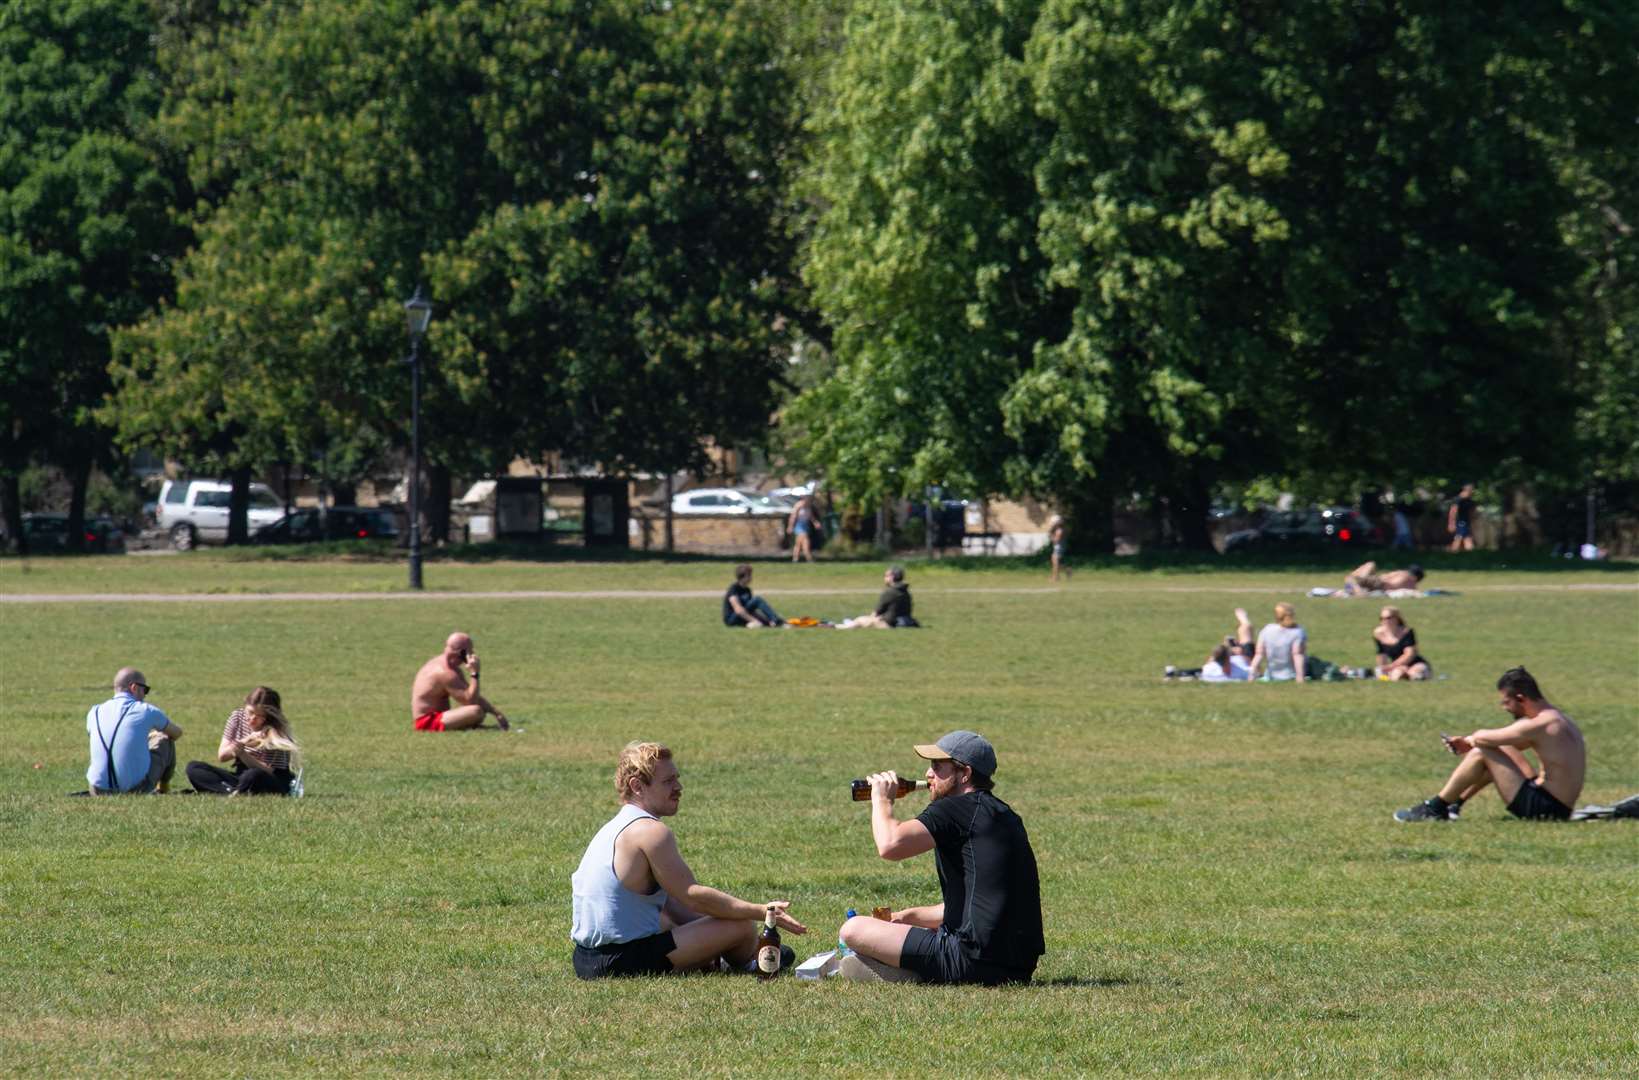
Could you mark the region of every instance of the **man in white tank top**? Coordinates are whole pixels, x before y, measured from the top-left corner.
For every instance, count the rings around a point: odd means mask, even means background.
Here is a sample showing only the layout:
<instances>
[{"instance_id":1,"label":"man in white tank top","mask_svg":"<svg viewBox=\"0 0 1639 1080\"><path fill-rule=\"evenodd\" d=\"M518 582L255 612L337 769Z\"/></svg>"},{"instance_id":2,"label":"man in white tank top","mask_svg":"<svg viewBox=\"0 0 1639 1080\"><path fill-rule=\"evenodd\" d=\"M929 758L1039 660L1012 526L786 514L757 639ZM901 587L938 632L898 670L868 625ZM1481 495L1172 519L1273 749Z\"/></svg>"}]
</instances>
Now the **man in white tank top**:
<instances>
[{"instance_id":1,"label":"man in white tank top","mask_svg":"<svg viewBox=\"0 0 1639 1080\"><path fill-rule=\"evenodd\" d=\"M655 742L631 742L622 750L614 777L622 808L593 838L572 878L574 970L581 979L714 969L722 959L733 970L752 970L756 960L758 924L772 908L779 928L800 935L807 929L788 914L789 901L777 900L756 904L700 884L680 854L674 833L659 819L677 814L683 788L669 749ZM794 953L782 946L782 969L794 961Z\"/></svg>"}]
</instances>

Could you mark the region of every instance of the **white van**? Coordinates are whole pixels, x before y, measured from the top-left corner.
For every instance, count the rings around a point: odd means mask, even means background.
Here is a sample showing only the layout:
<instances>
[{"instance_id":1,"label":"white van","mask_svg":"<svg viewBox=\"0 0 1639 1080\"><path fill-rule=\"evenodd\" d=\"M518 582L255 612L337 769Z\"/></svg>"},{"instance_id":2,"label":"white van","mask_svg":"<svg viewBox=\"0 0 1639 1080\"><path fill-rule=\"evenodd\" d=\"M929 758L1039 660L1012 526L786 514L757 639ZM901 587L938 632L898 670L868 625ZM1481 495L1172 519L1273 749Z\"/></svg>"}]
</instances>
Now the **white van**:
<instances>
[{"instance_id":1,"label":"white van","mask_svg":"<svg viewBox=\"0 0 1639 1080\"><path fill-rule=\"evenodd\" d=\"M160 527L168 532L173 546L179 550L188 550L200 543L223 543L227 540L229 508L232 486L230 482L208 479L168 480L163 485L157 507L157 517ZM251 483L246 524L249 532L278 521L284 516L284 504L266 484Z\"/></svg>"}]
</instances>

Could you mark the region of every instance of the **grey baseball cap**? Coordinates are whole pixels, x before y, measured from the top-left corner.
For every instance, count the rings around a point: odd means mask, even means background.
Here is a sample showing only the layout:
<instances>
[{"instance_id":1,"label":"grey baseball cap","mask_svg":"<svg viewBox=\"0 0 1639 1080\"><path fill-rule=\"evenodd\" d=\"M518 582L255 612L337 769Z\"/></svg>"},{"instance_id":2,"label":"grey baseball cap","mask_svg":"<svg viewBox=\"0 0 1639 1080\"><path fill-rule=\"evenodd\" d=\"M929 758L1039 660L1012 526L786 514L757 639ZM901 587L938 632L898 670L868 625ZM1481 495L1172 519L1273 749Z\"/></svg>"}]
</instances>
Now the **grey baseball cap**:
<instances>
[{"instance_id":1,"label":"grey baseball cap","mask_svg":"<svg viewBox=\"0 0 1639 1080\"><path fill-rule=\"evenodd\" d=\"M993 776L997 766L995 751L990 743L979 734L966 730L957 730L944 735L933 745L918 744L913 748L917 754L927 760L950 760L971 767L975 773L987 777Z\"/></svg>"}]
</instances>

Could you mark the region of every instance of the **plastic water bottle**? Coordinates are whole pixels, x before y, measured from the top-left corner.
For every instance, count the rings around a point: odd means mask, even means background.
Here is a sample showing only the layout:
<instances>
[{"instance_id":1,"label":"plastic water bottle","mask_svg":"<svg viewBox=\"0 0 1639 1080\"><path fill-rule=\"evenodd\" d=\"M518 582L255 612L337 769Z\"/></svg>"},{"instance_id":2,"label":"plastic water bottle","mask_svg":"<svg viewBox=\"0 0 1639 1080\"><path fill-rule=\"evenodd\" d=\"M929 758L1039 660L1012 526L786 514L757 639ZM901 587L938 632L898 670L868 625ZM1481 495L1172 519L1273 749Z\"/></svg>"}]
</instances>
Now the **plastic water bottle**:
<instances>
[{"instance_id":1,"label":"plastic water bottle","mask_svg":"<svg viewBox=\"0 0 1639 1080\"><path fill-rule=\"evenodd\" d=\"M836 953L836 957L839 961L847 956L852 955L852 951L842 940L839 935ZM857 916L855 909L849 908L846 912L846 919L851 919Z\"/></svg>"}]
</instances>

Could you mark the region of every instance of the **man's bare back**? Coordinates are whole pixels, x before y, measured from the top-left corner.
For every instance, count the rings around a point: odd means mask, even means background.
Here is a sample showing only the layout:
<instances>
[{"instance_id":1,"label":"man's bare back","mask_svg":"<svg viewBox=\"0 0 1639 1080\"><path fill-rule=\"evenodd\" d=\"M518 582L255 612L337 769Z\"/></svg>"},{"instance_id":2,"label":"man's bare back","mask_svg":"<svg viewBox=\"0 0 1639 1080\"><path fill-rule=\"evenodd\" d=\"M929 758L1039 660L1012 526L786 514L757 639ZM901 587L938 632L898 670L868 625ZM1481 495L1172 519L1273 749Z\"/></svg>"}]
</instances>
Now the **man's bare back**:
<instances>
[{"instance_id":1,"label":"man's bare back","mask_svg":"<svg viewBox=\"0 0 1639 1080\"><path fill-rule=\"evenodd\" d=\"M1533 751L1540 765L1539 783L1564 804L1571 807L1580 795L1585 782L1586 750L1582 734L1574 722L1551 704L1546 704L1533 717L1519 722L1529 740L1523 747Z\"/></svg>"}]
</instances>

